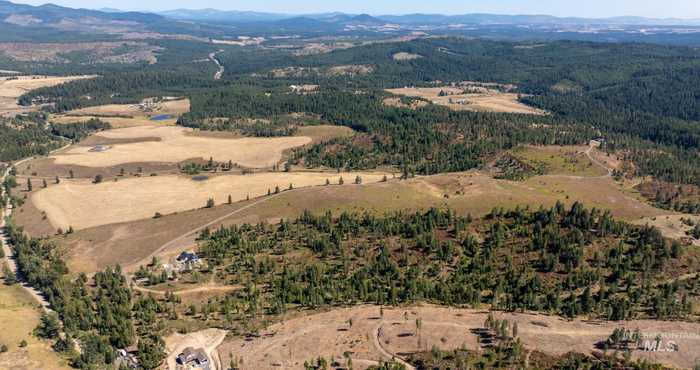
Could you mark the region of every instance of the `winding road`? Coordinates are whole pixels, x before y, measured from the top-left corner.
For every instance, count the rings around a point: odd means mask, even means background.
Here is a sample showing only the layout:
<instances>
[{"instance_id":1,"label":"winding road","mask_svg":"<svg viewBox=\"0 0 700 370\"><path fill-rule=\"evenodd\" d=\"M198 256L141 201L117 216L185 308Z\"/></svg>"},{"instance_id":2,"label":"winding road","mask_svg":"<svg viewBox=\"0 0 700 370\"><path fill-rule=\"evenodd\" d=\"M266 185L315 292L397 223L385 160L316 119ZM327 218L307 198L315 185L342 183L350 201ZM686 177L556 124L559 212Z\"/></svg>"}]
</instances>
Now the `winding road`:
<instances>
[{"instance_id":1,"label":"winding road","mask_svg":"<svg viewBox=\"0 0 700 370\"><path fill-rule=\"evenodd\" d=\"M209 59L215 63L217 65L218 69L214 76L214 80L220 80L225 70L225 68L221 63L216 57L217 53L223 51L221 50L217 51L219 52L213 52L209 54Z\"/></svg>"}]
</instances>

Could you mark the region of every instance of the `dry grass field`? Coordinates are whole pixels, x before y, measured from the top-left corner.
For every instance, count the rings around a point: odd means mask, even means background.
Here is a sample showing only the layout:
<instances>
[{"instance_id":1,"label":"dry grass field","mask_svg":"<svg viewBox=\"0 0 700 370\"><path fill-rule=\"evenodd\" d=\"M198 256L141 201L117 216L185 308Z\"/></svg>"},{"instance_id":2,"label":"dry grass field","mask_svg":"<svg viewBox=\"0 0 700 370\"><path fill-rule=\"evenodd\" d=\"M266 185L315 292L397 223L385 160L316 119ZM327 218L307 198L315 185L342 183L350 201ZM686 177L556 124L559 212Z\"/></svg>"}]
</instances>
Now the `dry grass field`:
<instances>
[{"instance_id":1,"label":"dry grass field","mask_svg":"<svg viewBox=\"0 0 700 370\"><path fill-rule=\"evenodd\" d=\"M174 175L150 177L132 178L95 184L87 180L67 180L34 193L31 197L33 205L45 212L54 227L66 230L70 226L77 229L82 229L102 225L132 221L153 217L155 213L168 214L204 207L210 197L218 204L226 203L230 194L233 202L266 195L270 189L273 193L276 187L283 191L292 184L297 188L322 185L328 180L335 185L342 176L348 188L358 175L367 183L380 181L384 175L380 173L332 173L302 172L280 173L259 173L247 175L229 175L213 176L205 181L196 181L188 177ZM342 192L342 188L334 187L335 191Z\"/></svg>"},{"instance_id":2,"label":"dry grass field","mask_svg":"<svg viewBox=\"0 0 700 370\"><path fill-rule=\"evenodd\" d=\"M75 146L51 157L57 165L74 165L90 167L109 167L129 163L142 162L177 163L192 159L207 159L211 157L215 160L225 162L230 160L243 167L258 168L270 167L279 162L285 150L305 145L311 142L309 137L246 138L229 139L225 138L203 137L196 135L192 129L177 127L163 127L141 126L105 131L94 136L107 139L130 140L148 138L159 138L158 142L152 140L122 144L116 144L101 152L93 151L91 147Z\"/></svg>"},{"instance_id":3,"label":"dry grass field","mask_svg":"<svg viewBox=\"0 0 700 370\"><path fill-rule=\"evenodd\" d=\"M7 116L13 116L19 113L35 110L37 107L22 107L17 104L17 100L20 96L29 91L44 87L49 87L80 79L91 78L95 76L78 76L62 77L40 76L18 76L16 77L6 77L0 78L0 115Z\"/></svg>"},{"instance_id":4,"label":"dry grass field","mask_svg":"<svg viewBox=\"0 0 700 370\"><path fill-rule=\"evenodd\" d=\"M36 179L44 178L51 183L56 176L67 179L72 170L74 178L87 178L92 179L99 174L107 178L119 176L123 168L127 175L140 173L147 175L154 173L162 174L179 174L178 163L170 162L133 162L111 166L101 167L92 167L73 164L57 164L55 158L37 157L17 167L19 175ZM351 136L355 134L350 128L342 126L314 125L314 126L301 126L296 134L300 137L308 137L312 144L327 141L334 138ZM126 144L144 142L162 142L162 136L154 136L128 137L114 136L104 131L104 135L92 135L78 143L74 148L91 149L97 145L105 145L112 146L118 144ZM244 139L245 137L231 132L190 131L187 135L205 139L220 139L213 143L228 142L232 139ZM147 120L142 126L157 127L162 124ZM144 128L142 132L148 132L149 128ZM137 119L124 119L132 122ZM208 155L200 159L209 159ZM282 151L282 159L286 153ZM54 154L60 155L63 151Z\"/></svg>"},{"instance_id":5,"label":"dry grass field","mask_svg":"<svg viewBox=\"0 0 700 370\"><path fill-rule=\"evenodd\" d=\"M432 207L450 207L462 215L482 216L495 207L511 208L518 205L536 208L541 205L552 206L558 200L570 205L574 199L579 199L588 207L611 210L615 217L631 221L647 217L661 217L671 213L650 206L629 196L610 178L573 178L565 176L538 176L523 182L496 180L478 171L418 178L405 181L390 178L388 182L341 187L331 186L308 187L282 193L278 196L219 206L209 209L199 209L165 216L158 219L149 219L94 227L78 230L75 234L55 239L68 251L68 263L72 271L91 272L119 263L127 270L135 270L142 261L147 261L154 252L164 258L194 247L196 235L192 234L163 250L158 250L165 244L191 230L234 212L236 213L211 226L262 222L276 223L282 218L295 218L304 210L320 213L330 210L335 214L345 211L369 211L381 213L403 210L420 210ZM203 207L203 202L193 206ZM255 202L255 206L243 208Z\"/></svg>"},{"instance_id":6,"label":"dry grass field","mask_svg":"<svg viewBox=\"0 0 700 370\"><path fill-rule=\"evenodd\" d=\"M48 343L38 340L32 333L39 322L41 311L32 297L19 285L8 286L3 283L0 287L0 345L8 345L9 352L0 353L0 369L15 370L59 370L70 369L65 360L61 359L51 348ZM22 340L26 340L28 345L22 349L19 345Z\"/></svg>"},{"instance_id":7,"label":"dry grass field","mask_svg":"<svg viewBox=\"0 0 700 370\"><path fill-rule=\"evenodd\" d=\"M700 223L700 216L679 214L654 217L646 217L634 222L636 224L653 226L659 229L665 237L674 239L683 240L697 247L700 247L700 240L689 237L688 232L694 228L682 222L682 219L688 219L696 223Z\"/></svg>"},{"instance_id":8,"label":"dry grass field","mask_svg":"<svg viewBox=\"0 0 700 370\"><path fill-rule=\"evenodd\" d=\"M332 358L346 366L345 353L351 358L354 369L365 369L369 366L417 351L428 351L434 346L443 349L456 349L462 347L473 350L479 350L477 336L470 330L482 328L488 315L486 311L428 306L397 308L384 308L382 315L378 306L360 306L295 317L269 327L256 336L226 340L219 348L220 357L225 361L231 356L242 359L242 369L284 369L302 368L305 361L312 360L320 356L328 360ZM562 355L571 351L589 353L593 351L595 343L606 339L615 328L642 329L642 334L652 340L657 334L687 336L675 340L680 347L678 352L633 352L632 357L645 359L676 367L691 368L700 354L700 323L669 322L645 320L620 322L597 322L578 319L570 321L554 316L522 313L496 313L494 317L518 323L519 337L527 350L536 350L553 355ZM422 322L420 330L415 327L418 319Z\"/></svg>"},{"instance_id":9,"label":"dry grass field","mask_svg":"<svg viewBox=\"0 0 700 370\"><path fill-rule=\"evenodd\" d=\"M511 151L511 154L530 166L536 168L542 168L546 174L590 177L603 176L607 175L608 171L592 162L586 154L589 147L581 146L526 146L517 148Z\"/></svg>"},{"instance_id":10,"label":"dry grass field","mask_svg":"<svg viewBox=\"0 0 700 370\"><path fill-rule=\"evenodd\" d=\"M465 93L465 89L454 87L433 87L429 88L407 88L389 89L386 91L395 95L420 98L427 100L435 104L445 106L455 110L461 110L483 112L513 113L543 115L545 112L526 105L518 101L518 93L502 92L496 89L483 87L475 88L474 92ZM443 91L446 95L440 96Z\"/></svg>"}]
</instances>

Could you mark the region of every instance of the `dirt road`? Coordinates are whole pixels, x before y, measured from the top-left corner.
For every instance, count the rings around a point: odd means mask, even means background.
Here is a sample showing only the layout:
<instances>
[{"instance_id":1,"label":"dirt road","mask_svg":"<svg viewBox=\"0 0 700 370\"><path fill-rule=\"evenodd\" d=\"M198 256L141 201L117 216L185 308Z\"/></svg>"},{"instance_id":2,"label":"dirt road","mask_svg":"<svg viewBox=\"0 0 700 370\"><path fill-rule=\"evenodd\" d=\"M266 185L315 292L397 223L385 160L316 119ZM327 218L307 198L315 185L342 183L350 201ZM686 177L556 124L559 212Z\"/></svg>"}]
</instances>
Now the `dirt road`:
<instances>
[{"instance_id":1,"label":"dirt road","mask_svg":"<svg viewBox=\"0 0 700 370\"><path fill-rule=\"evenodd\" d=\"M212 61L217 65L218 69L214 76L214 80L220 80L225 70L225 68L216 57L217 52L214 52L209 54L209 59Z\"/></svg>"}]
</instances>

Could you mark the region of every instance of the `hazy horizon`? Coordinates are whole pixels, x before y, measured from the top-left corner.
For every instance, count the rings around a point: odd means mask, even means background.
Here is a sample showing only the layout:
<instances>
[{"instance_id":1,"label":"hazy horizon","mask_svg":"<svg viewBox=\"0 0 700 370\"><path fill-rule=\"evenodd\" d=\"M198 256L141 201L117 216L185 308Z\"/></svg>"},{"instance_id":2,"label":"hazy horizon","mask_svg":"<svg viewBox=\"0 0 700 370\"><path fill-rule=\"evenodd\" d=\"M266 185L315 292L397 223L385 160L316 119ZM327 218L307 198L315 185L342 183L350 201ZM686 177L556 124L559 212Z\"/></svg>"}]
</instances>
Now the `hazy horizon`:
<instances>
[{"instance_id":1,"label":"hazy horizon","mask_svg":"<svg viewBox=\"0 0 700 370\"><path fill-rule=\"evenodd\" d=\"M549 15L563 17L605 18L623 16L634 16L656 18L679 18L683 19L700 18L700 7L695 0L650 0L640 4L639 0L588 0L585 9L581 9L581 1L565 0L496 0L487 2L474 0L464 0L457 3L450 0L434 0L428 3L416 0L390 0L378 2L373 0L356 0L351 3L345 2L335 4L320 0L300 0L292 3L284 0L250 1L233 0L181 1L151 0L146 7L143 1L131 0L55 0L51 1L39 0L19 0L13 2L35 5L40 5L49 2L63 6L94 9L107 8L141 11L159 11L181 9L208 9L267 12L271 13L302 14L334 12L355 13L366 13L374 15L393 14L397 15L417 13L444 14L449 15L475 13L485 13L511 15Z\"/></svg>"}]
</instances>

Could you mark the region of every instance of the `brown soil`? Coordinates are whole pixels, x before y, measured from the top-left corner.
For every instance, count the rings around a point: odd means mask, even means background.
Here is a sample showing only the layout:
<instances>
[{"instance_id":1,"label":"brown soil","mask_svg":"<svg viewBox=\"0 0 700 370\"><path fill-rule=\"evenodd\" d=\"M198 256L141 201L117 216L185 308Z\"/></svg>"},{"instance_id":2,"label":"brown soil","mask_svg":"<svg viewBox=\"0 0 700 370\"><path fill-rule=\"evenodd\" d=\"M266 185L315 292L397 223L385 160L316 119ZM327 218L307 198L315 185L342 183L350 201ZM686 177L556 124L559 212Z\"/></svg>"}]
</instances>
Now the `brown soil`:
<instances>
[{"instance_id":1,"label":"brown soil","mask_svg":"<svg viewBox=\"0 0 700 370\"><path fill-rule=\"evenodd\" d=\"M454 349L462 347L478 351L477 337L470 330L482 328L487 317L487 311L429 306L397 308L385 308L382 315L378 306L361 306L352 308L335 309L331 311L312 315L300 315L269 327L256 336L228 339L219 349L222 358L233 356L243 359L244 369L301 368L304 362L321 356L327 359L334 358L344 364L344 353L349 353L355 369L364 369L380 360L389 361L391 356L402 357L409 353L429 350L434 346L444 349ZM495 313L494 317L518 323L519 335L526 349L536 350L552 355L561 355L571 351L589 353L594 350L595 343L606 339L617 328L640 329L643 336L648 336L653 340L657 333L667 336L684 336L675 340L680 346L679 352L633 352L633 358L641 358L673 366L688 368L693 366L700 353L700 323L669 322L646 320L619 322L598 322L579 320L570 321L554 316L520 313ZM419 318L422 322L421 329L417 331L416 322Z\"/></svg>"}]
</instances>

